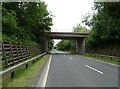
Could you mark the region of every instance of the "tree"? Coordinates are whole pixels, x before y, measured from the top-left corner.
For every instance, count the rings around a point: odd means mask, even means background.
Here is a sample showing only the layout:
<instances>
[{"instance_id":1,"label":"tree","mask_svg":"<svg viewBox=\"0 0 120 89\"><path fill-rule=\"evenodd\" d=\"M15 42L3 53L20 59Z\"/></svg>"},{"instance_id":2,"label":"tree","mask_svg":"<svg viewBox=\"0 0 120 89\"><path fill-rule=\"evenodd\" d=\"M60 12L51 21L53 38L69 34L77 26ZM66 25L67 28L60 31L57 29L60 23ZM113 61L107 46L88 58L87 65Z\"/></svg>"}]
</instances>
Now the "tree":
<instances>
[{"instance_id":1,"label":"tree","mask_svg":"<svg viewBox=\"0 0 120 89\"><path fill-rule=\"evenodd\" d=\"M56 44L58 50L67 51L73 51L75 49L76 45L75 41L73 40L63 40L59 42L58 42L57 46Z\"/></svg>"},{"instance_id":2,"label":"tree","mask_svg":"<svg viewBox=\"0 0 120 89\"><path fill-rule=\"evenodd\" d=\"M54 41L55 40L48 40L48 48L49 50L53 49Z\"/></svg>"},{"instance_id":3,"label":"tree","mask_svg":"<svg viewBox=\"0 0 120 89\"><path fill-rule=\"evenodd\" d=\"M52 15L47 9L47 4L46 6L45 2L41 1L39 2L3 2L2 5L3 9L2 7L2 11L3 13L2 14L3 18L2 19L3 25L2 23L3 27L3 36L4 34L6 38L7 36L12 39L16 38L18 39L14 41L17 41L28 43L28 41L33 41L39 44L40 44L41 40L41 36L46 32L51 30L50 26L52 26Z\"/></svg>"},{"instance_id":4,"label":"tree","mask_svg":"<svg viewBox=\"0 0 120 89\"><path fill-rule=\"evenodd\" d=\"M115 41L119 41L120 39L120 15L117 13L120 13L120 2L112 2L114 3L107 2L104 2L100 3L95 3L94 7L95 11L96 9L97 11L96 15L95 13L92 19L92 25L91 23L92 29L88 38L87 42L89 46L100 44L104 42Z\"/></svg>"},{"instance_id":5,"label":"tree","mask_svg":"<svg viewBox=\"0 0 120 89\"><path fill-rule=\"evenodd\" d=\"M78 32L85 33L89 33L90 30L86 29L88 28L83 27L79 24L78 23L76 27L73 27L73 32Z\"/></svg>"}]
</instances>

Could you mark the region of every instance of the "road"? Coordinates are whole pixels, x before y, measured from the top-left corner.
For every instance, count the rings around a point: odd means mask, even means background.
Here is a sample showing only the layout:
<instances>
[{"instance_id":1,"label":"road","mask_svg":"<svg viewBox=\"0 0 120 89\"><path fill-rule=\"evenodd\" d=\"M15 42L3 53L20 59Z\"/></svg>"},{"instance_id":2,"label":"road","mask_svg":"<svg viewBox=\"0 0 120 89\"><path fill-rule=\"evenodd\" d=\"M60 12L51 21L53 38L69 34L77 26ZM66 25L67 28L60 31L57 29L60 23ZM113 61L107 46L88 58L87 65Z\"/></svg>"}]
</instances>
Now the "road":
<instances>
[{"instance_id":1,"label":"road","mask_svg":"<svg viewBox=\"0 0 120 89\"><path fill-rule=\"evenodd\" d=\"M69 54L69 52L65 52L54 49L50 52L53 54Z\"/></svg>"},{"instance_id":2,"label":"road","mask_svg":"<svg viewBox=\"0 0 120 89\"><path fill-rule=\"evenodd\" d=\"M53 54L52 57L49 70L48 77L47 75L46 87L118 87L118 67L105 63L94 60L84 57L83 57L79 55L74 55L68 54L70 55L60 54ZM55 51L56 53L60 51Z\"/></svg>"}]
</instances>

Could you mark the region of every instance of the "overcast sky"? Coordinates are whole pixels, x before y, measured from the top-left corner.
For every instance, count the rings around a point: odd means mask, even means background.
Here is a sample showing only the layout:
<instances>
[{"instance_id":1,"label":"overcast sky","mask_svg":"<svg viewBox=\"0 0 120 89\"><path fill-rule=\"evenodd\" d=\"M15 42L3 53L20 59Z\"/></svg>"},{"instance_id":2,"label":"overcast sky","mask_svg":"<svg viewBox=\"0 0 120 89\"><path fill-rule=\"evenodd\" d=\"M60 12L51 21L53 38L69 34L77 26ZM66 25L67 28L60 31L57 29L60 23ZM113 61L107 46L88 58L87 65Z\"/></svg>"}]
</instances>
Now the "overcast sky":
<instances>
[{"instance_id":1,"label":"overcast sky","mask_svg":"<svg viewBox=\"0 0 120 89\"><path fill-rule=\"evenodd\" d=\"M50 13L51 11L54 16L55 14L55 17L53 19L53 23L54 25L50 28L52 28L52 32L72 32L73 27L77 25L79 23L81 23L81 20L86 13L90 13L93 11L91 10L93 5L94 5L94 0L43 0L48 5L48 9ZM57 44L57 41L56 42Z\"/></svg>"},{"instance_id":2,"label":"overcast sky","mask_svg":"<svg viewBox=\"0 0 120 89\"><path fill-rule=\"evenodd\" d=\"M42 0L45 1L48 6L48 10L52 12L53 16L54 14L55 16L53 19L53 23L54 25L52 27L52 31L65 32L71 32L73 27L77 25L77 23L80 23L81 21L81 20L85 14L91 12L91 9L93 5L94 0Z\"/></svg>"}]
</instances>

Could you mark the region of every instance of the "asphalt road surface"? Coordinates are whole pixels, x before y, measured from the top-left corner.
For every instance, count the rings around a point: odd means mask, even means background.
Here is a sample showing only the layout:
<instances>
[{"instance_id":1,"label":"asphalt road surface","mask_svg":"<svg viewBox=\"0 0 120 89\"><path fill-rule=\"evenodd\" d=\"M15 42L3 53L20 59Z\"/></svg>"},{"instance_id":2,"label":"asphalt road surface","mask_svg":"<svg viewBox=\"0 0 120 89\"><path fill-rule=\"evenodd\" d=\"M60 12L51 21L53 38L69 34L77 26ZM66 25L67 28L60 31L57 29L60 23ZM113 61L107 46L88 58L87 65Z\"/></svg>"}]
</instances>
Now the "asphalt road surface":
<instances>
[{"instance_id":1,"label":"asphalt road surface","mask_svg":"<svg viewBox=\"0 0 120 89\"><path fill-rule=\"evenodd\" d=\"M118 87L118 67L116 66L101 62L88 58L80 56L81 55L64 54L53 54L52 57L51 62L47 79L46 86L47 87ZM59 51L54 50L53 53L56 52L57 53L61 52Z\"/></svg>"}]
</instances>

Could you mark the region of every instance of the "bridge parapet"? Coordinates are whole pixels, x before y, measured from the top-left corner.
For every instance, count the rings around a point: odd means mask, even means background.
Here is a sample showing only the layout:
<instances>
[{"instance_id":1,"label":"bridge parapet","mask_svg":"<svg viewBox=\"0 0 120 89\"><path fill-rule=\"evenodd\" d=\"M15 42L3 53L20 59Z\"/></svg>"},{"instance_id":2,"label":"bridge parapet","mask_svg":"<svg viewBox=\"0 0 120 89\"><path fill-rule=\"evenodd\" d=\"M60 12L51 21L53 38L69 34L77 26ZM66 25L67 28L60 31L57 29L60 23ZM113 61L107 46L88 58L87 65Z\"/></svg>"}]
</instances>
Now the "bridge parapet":
<instances>
[{"instance_id":1,"label":"bridge parapet","mask_svg":"<svg viewBox=\"0 0 120 89\"><path fill-rule=\"evenodd\" d=\"M88 37L88 33L80 33L66 32L48 32L45 34L48 39L75 39L84 38Z\"/></svg>"}]
</instances>

